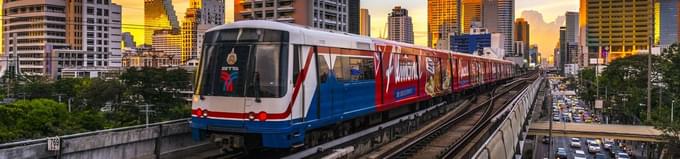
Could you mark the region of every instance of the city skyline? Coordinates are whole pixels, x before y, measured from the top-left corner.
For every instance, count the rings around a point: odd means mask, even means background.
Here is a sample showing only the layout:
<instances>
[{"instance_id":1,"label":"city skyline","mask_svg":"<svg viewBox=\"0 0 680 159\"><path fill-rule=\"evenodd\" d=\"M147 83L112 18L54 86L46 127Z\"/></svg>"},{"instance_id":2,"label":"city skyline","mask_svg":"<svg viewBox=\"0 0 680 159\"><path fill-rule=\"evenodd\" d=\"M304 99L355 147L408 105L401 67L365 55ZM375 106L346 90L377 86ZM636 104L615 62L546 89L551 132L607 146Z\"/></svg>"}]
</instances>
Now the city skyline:
<instances>
[{"instance_id":1,"label":"city skyline","mask_svg":"<svg viewBox=\"0 0 680 159\"><path fill-rule=\"evenodd\" d=\"M409 9L409 14L413 19L414 43L417 45L427 46L427 0L400 1L394 0L390 0L368 1L361 1L361 8L367 8L371 15L371 37L387 37L386 29L387 17L391 10L395 6L403 6ZM555 0L551 1L535 0L515 0L515 18L526 18L530 25L537 23L550 23L559 21L566 11L578 11L579 4L579 0ZM144 16L135 16L138 15L144 15L144 1L116 0L111 1L122 6L122 31L131 33L138 44L142 44L145 38L144 31ZM536 25L531 31L532 44L538 44L542 55L549 55L558 39L559 31L559 27L555 28L539 28L543 25ZM173 7L180 23L184 21L182 17L186 14L186 10L190 5L188 0L172 0ZM225 22L229 23L233 22L233 6L234 1L227 0L225 3ZM541 14L543 22L538 22L536 18L527 18L521 13L525 11L535 11ZM537 35L553 34L556 36L539 36Z\"/></svg>"}]
</instances>

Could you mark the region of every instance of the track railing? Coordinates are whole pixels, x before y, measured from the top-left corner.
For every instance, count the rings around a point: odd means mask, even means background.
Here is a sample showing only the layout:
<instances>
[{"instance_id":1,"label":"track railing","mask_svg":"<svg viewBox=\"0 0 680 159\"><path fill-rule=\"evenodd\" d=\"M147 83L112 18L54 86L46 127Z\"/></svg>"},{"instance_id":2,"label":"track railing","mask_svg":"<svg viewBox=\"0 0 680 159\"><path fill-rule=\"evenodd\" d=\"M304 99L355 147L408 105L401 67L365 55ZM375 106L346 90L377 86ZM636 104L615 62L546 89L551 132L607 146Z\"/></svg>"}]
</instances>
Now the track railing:
<instances>
[{"instance_id":1,"label":"track railing","mask_svg":"<svg viewBox=\"0 0 680 159\"><path fill-rule=\"evenodd\" d=\"M158 158L163 155L173 153L179 149L183 149L205 143L196 142L191 139L191 131L189 127L189 118L175 120L162 122L145 125L140 125L74 134L8 143L0 144L0 159L29 158Z\"/></svg>"},{"instance_id":2,"label":"track railing","mask_svg":"<svg viewBox=\"0 0 680 159\"><path fill-rule=\"evenodd\" d=\"M530 114L530 109L535 99L544 77L540 77L532 83L529 87L521 92L522 93L510 102L510 106L505 109L496 116L494 120L500 121L496 129L485 134L487 140L482 142L482 144L477 146L477 151L471 154L468 158L480 159L515 158L515 154L521 151L519 147L520 146L520 142L524 137L523 132L525 132L527 124L527 118Z\"/></svg>"}]
</instances>

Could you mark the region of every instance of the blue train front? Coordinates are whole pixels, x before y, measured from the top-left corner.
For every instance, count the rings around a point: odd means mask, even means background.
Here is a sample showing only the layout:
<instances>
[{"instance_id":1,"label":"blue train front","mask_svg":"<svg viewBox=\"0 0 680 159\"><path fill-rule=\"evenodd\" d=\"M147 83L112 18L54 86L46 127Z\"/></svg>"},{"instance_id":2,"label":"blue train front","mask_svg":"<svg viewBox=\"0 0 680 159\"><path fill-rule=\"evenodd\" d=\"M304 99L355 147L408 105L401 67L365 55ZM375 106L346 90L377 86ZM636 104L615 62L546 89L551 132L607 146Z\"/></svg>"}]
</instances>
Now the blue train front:
<instances>
[{"instance_id":1,"label":"blue train front","mask_svg":"<svg viewBox=\"0 0 680 159\"><path fill-rule=\"evenodd\" d=\"M347 59L347 74L339 73L340 77L331 71L331 65L328 61L337 59L341 61L346 57L331 56L330 52L318 53L317 51L326 49L303 44L313 36L304 36L297 26L265 21L247 21L218 27L207 32L204 37L201 62L197 72L195 94L193 98L191 126L194 138L199 140L209 138L214 141L224 143L233 147L247 146L252 147L287 148L303 144L306 130L312 129L375 111L374 104L375 86L373 55L369 53L367 56L355 55ZM360 95L346 102L366 104L354 104L354 108L344 107L342 95L349 94L343 84L352 84L353 95ZM320 36L331 34L327 32L318 31L315 35ZM352 109L351 113L343 113L348 109ZM331 94L335 94L336 100L332 99ZM343 70L342 66L335 70Z\"/></svg>"}]
</instances>

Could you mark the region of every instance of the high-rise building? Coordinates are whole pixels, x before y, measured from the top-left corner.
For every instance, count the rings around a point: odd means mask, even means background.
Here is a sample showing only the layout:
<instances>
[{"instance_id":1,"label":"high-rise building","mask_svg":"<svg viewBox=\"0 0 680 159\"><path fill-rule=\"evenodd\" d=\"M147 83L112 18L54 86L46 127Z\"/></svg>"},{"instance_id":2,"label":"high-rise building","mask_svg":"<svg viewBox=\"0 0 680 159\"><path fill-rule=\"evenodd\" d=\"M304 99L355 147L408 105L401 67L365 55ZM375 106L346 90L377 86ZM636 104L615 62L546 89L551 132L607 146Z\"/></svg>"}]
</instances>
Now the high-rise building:
<instances>
[{"instance_id":1,"label":"high-rise building","mask_svg":"<svg viewBox=\"0 0 680 159\"><path fill-rule=\"evenodd\" d=\"M440 40L447 40L450 34L455 33L460 33L460 6L461 0L428 0L428 46L433 48L437 48L437 44L449 46L448 42L446 43L440 44Z\"/></svg>"},{"instance_id":2,"label":"high-rise building","mask_svg":"<svg viewBox=\"0 0 680 159\"><path fill-rule=\"evenodd\" d=\"M181 53L181 62L185 63L191 59L198 59L199 53L202 43L201 43L203 35L207 30L213 27L224 24L224 0L190 0L190 6L186 12L182 26L181 34L182 38Z\"/></svg>"},{"instance_id":3,"label":"high-rise building","mask_svg":"<svg viewBox=\"0 0 680 159\"><path fill-rule=\"evenodd\" d=\"M154 51L158 51L163 52L164 55L171 56L181 60L181 55L183 40L183 35L179 34L177 34L172 30L167 29L169 30L156 30L154 34L153 33L152 44L152 50Z\"/></svg>"},{"instance_id":4,"label":"high-rise building","mask_svg":"<svg viewBox=\"0 0 680 159\"><path fill-rule=\"evenodd\" d=\"M392 10L388 17L388 39L391 40L396 41L413 44L414 43L413 28L412 19L408 14L408 10L400 7L401 6L395 6Z\"/></svg>"},{"instance_id":5,"label":"high-rise building","mask_svg":"<svg viewBox=\"0 0 680 159\"><path fill-rule=\"evenodd\" d=\"M579 11L579 39L578 43L579 47L579 56L578 63L580 68L583 68L588 67L589 53L588 55L587 38L587 0L580 0Z\"/></svg>"},{"instance_id":6,"label":"high-rise building","mask_svg":"<svg viewBox=\"0 0 680 159\"><path fill-rule=\"evenodd\" d=\"M651 0L627 0L625 1L588 1L587 5L587 40L589 64L606 63L618 58L636 54L642 50L648 50L650 42L649 38L654 28L652 24L653 20L651 15L655 12L652 9ZM616 7L616 12L609 10Z\"/></svg>"},{"instance_id":7,"label":"high-rise building","mask_svg":"<svg viewBox=\"0 0 680 159\"><path fill-rule=\"evenodd\" d=\"M523 18L517 18L514 24L515 26L514 31L515 41L521 41L523 45L522 46L524 47L519 48L515 47L515 55L513 56L522 56L526 58L524 59L528 59L528 54L521 54L521 52L526 53L527 53L529 48L530 42L530 26L527 21Z\"/></svg>"},{"instance_id":8,"label":"high-rise building","mask_svg":"<svg viewBox=\"0 0 680 159\"><path fill-rule=\"evenodd\" d=\"M38 75L56 78L68 67L71 71L83 72L90 77L98 77L105 70L121 68L121 6L108 1L5 1L3 4L4 16L3 45L5 53L2 70L10 67L14 72L26 75ZM65 58L82 58L80 62L65 62ZM71 53L78 53L82 57L70 57ZM0 75L6 72L0 70Z\"/></svg>"},{"instance_id":9,"label":"high-rise building","mask_svg":"<svg viewBox=\"0 0 680 159\"><path fill-rule=\"evenodd\" d=\"M129 48L133 49L136 48L136 42L134 40L134 36L129 32L125 32L121 34L122 38L122 43L124 48Z\"/></svg>"},{"instance_id":10,"label":"high-rise building","mask_svg":"<svg viewBox=\"0 0 680 159\"><path fill-rule=\"evenodd\" d=\"M145 37L144 44L151 44L154 31L164 29L171 29L176 31L180 31L180 25L177 19L171 0L144 0L144 27Z\"/></svg>"},{"instance_id":11,"label":"high-rise building","mask_svg":"<svg viewBox=\"0 0 680 159\"><path fill-rule=\"evenodd\" d=\"M491 33L499 33L503 34L504 42L504 47L505 52L512 53L514 52L513 48L513 44L514 38L513 34L514 8L514 0L483 0L482 5L482 23L483 27L488 29Z\"/></svg>"},{"instance_id":12,"label":"high-rise building","mask_svg":"<svg viewBox=\"0 0 680 159\"><path fill-rule=\"evenodd\" d=\"M259 1L250 0L246 1L235 1L234 14L235 21L242 20L251 20L260 19L273 20L281 22L285 22L325 29L347 32L349 31L349 9L350 3L360 3L357 1L351 1L345 0L341 1L335 0L295 0L275 1L275 4L271 2L263 3L266 1ZM359 4L351 4L355 6Z\"/></svg>"},{"instance_id":13,"label":"high-rise building","mask_svg":"<svg viewBox=\"0 0 680 159\"><path fill-rule=\"evenodd\" d=\"M539 57L540 55L538 49L538 45L534 44L530 46L529 51L529 58L527 62L528 63L530 67L532 67L536 66L540 64Z\"/></svg>"},{"instance_id":14,"label":"high-rise building","mask_svg":"<svg viewBox=\"0 0 680 159\"><path fill-rule=\"evenodd\" d=\"M348 17L348 31L349 33L358 34L360 33L360 7L360 0L345 0L348 1L348 7L347 11Z\"/></svg>"},{"instance_id":15,"label":"high-rise building","mask_svg":"<svg viewBox=\"0 0 680 159\"><path fill-rule=\"evenodd\" d=\"M574 42L574 43L578 42L579 36L579 13L577 12L566 12L565 16L566 18L566 38L567 42Z\"/></svg>"},{"instance_id":16,"label":"high-rise building","mask_svg":"<svg viewBox=\"0 0 680 159\"><path fill-rule=\"evenodd\" d=\"M573 41L569 42L570 38L573 38L573 35L569 35L568 27L560 27L559 48L559 63L558 67L560 71L560 72L564 73L565 71L565 67L568 65L572 64L576 64L578 59L578 49L579 51L578 43Z\"/></svg>"},{"instance_id":17,"label":"high-rise building","mask_svg":"<svg viewBox=\"0 0 680 159\"><path fill-rule=\"evenodd\" d=\"M360 11L360 22L359 20L360 26L360 30L359 34L361 35L370 36L371 34L371 30L370 15L368 9L366 9L362 8Z\"/></svg>"},{"instance_id":18,"label":"high-rise building","mask_svg":"<svg viewBox=\"0 0 680 159\"><path fill-rule=\"evenodd\" d=\"M680 1L676 0L660 0L660 45L669 45L678 42L680 37L680 29L678 29L680 20Z\"/></svg>"},{"instance_id":19,"label":"high-rise building","mask_svg":"<svg viewBox=\"0 0 680 159\"><path fill-rule=\"evenodd\" d=\"M481 16L481 10L482 4L481 0L462 0L462 5L461 18L462 16L461 27L464 33L469 33L472 26L473 22L481 22L482 17Z\"/></svg>"}]
</instances>

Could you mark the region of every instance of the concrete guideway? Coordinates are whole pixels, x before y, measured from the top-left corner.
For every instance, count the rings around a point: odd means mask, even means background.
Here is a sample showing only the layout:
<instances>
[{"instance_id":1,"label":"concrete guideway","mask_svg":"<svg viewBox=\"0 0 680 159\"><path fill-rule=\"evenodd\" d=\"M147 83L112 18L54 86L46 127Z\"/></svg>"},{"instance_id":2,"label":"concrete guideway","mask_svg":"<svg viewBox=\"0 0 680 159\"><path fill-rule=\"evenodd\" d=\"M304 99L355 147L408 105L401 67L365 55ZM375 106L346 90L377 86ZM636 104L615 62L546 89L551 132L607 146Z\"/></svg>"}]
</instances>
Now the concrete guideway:
<instances>
[{"instance_id":1,"label":"concrete guideway","mask_svg":"<svg viewBox=\"0 0 680 159\"><path fill-rule=\"evenodd\" d=\"M660 142L666 142L659 137L664 133L652 126L630 125L604 124L578 123L567 123L557 122L553 123L552 134L554 136L584 137L589 138L606 138L626 140L637 141ZM540 122L534 122L530 124L529 135L540 135L547 136L550 130L550 124L546 121L542 121Z\"/></svg>"}]
</instances>

